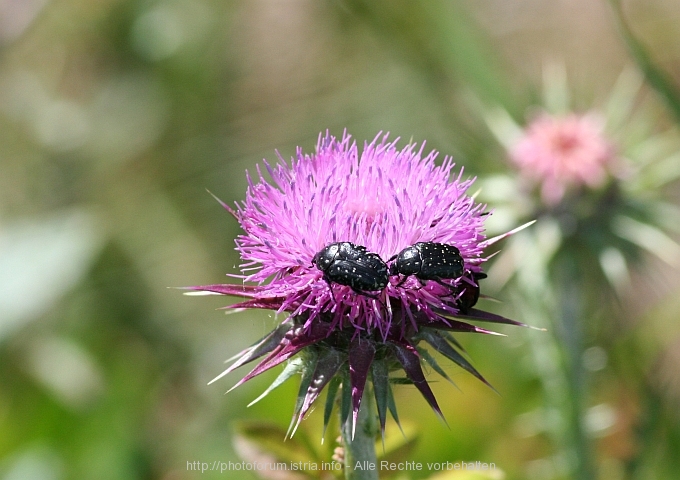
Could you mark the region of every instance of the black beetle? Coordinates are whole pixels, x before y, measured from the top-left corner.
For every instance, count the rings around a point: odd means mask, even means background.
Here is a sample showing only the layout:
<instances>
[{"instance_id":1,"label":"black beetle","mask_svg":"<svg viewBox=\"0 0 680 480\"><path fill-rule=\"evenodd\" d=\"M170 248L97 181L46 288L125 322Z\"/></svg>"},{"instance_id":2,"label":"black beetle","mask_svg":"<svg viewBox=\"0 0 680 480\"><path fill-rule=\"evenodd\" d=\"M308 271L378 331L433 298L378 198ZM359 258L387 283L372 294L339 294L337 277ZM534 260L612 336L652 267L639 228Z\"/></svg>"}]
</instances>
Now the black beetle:
<instances>
[{"instance_id":1,"label":"black beetle","mask_svg":"<svg viewBox=\"0 0 680 480\"><path fill-rule=\"evenodd\" d=\"M486 278L486 274L479 272L474 272L467 270L463 276L463 281L460 283L458 296L455 304L462 314L467 315L472 307L476 304L480 296L480 291L479 280Z\"/></svg>"},{"instance_id":2,"label":"black beetle","mask_svg":"<svg viewBox=\"0 0 680 480\"><path fill-rule=\"evenodd\" d=\"M330 288L332 282L351 287L354 292L363 295L373 298L378 298L367 293L383 290L387 285L389 281L387 265L378 254L367 251L366 247L347 242L336 242L326 246L313 257L312 262L317 268L323 272L323 277L328 283Z\"/></svg>"},{"instance_id":3,"label":"black beetle","mask_svg":"<svg viewBox=\"0 0 680 480\"><path fill-rule=\"evenodd\" d=\"M430 242L419 242L405 248L400 252L392 257L388 261L393 262L390 266L389 271L390 275L404 275L404 278L396 286L402 285L410 275L414 275L422 282L431 280L450 288L450 286L441 281L445 279L456 279L462 276L464 271L464 261L457 247L449 244Z\"/></svg>"}]
</instances>

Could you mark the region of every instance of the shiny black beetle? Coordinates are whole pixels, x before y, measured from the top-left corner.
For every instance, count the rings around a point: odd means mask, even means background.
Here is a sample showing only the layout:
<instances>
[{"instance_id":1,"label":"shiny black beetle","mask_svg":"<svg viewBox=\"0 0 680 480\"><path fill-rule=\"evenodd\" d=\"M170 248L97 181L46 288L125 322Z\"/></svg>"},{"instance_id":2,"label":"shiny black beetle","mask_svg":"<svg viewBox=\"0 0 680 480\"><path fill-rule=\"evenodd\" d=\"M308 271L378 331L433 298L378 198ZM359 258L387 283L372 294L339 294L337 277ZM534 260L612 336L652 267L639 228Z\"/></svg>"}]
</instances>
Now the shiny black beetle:
<instances>
[{"instance_id":1,"label":"shiny black beetle","mask_svg":"<svg viewBox=\"0 0 680 480\"><path fill-rule=\"evenodd\" d=\"M459 291L456 302L457 307L463 315L467 315L476 304L480 296L480 291L479 280L486 278L486 274L479 272L473 272L468 270L464 274L459 287Z\"/></svg>"},{"instance_id":2,"label":"shiny black beetle","mask_svg":"<svg viewBox=\"0 0 680 480\"><path fill-rule=\"evenodd\" d=\"M378 254L367 251L366 247L347 242L336 242L326 246L313 257L312 262L317 268L323 272L323 277L331 288L332 282L351 287L354 292L373 298L378 298L367 293L383 290L389 282L387 265Z\"/></svg>"},{"instance_id":3,"label":"shiny black beetle","mask_svg":"<svg viewBox=\"0 0 680 480\"><path fill-rule=\"evenodd\" d=\"M402 285L409 276L413 275L422 282L432 280L449 288L452 287L441 280L456 279L462 276L464 272L464 261L457 247L449 244L430 242L419 242L405 248L400 252L389 259L388 262L393 262L390 266L389 275L404 275L404 278L396 286Z\"/></svg>"}]
</instances>

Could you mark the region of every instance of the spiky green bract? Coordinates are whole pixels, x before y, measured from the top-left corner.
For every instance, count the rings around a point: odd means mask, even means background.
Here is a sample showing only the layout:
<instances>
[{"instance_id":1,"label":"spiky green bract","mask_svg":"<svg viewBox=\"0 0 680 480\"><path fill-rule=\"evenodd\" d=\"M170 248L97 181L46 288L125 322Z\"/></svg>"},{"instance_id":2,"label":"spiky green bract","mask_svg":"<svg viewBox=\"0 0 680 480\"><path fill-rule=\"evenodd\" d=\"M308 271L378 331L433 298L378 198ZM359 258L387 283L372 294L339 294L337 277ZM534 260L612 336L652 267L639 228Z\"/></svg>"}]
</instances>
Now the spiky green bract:
<instances>
[{"instance_id":1,"label":"spiky green bract","mask_svg":"<svg viewBox=\"0 0 680 480\"><path fill-rule=\"evenodd\" d=\"M288 365L266 392L254 401L258 401L270 391L295 374L301 373L303 377L289 433L293 435L298 425L325 387L330 385L324 415L324 425L328 424L339 386L343 388L342 422L351 415L355 425L367 381L373 385L381 429L384 433L388 409L398 423L398 418L392 397L390 371L400 370L405 372L407 382L415 386L438 415L442 416L440 408L425 378L422 365L425 361L449 381L447 374L433 362L434 357L418 345L422 342L430 346L433 350L472 374L486 384L491 386L466 358L461 346L449 332L458 332L492 334L496 333L456 319L443 317L436 322L428 321L422 312L411 312L416 325L395 323L384 338L380 331L357 333L354 328L338 329L333 327L332 316L322 316L307 329L305 317L291 317L252 346L242 351L228 368L213 381L248 363L259 360L255 368L238 382L234 388L298 354L301 361ZM466 319L524 326L519 322L471 308L465 315ZM243 287L235 285L192 287L230 295L243 295ZM396 303L394 309L401 308Z\"/></svg>"}]
</instances>

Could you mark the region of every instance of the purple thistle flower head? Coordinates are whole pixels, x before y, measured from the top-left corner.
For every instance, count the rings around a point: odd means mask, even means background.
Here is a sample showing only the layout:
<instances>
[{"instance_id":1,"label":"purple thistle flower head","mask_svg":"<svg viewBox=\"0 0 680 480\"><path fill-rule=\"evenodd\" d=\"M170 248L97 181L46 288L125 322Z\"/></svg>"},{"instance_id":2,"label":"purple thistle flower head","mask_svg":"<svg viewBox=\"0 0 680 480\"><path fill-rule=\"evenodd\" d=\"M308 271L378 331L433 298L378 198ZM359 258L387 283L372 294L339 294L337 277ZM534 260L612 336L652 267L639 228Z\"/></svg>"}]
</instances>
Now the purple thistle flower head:
<instances>
[{"instance_id":1,"label":"purple thistle flower head","mask_svg":"<svg viewBox=\"0 0 680 480\"><path fill-rule=\"evenodd\" d=\"M234 209L222 203L239 221L244 231L235 241L241 257L242 285L227 284L189 287L193 290L246 297L230 308L266 308L289 314L279 327L242 354L219 378L255 358L265 357L238 385L302 352L304 361L284 370L282 378L301 371L303 378L294 419L296 426L324 387L330 383L329 394L334 396L342 383L342 411L356 418L368 377L372 380L382 429L388 407L394 415L388 372L400 367L437 413L441 413L423 374L421 363L426 362L446 377L428 351L417 346L422 341L487 383L459 352L459 344L448 331L494 333L460 320L465 319L524 325L474 308L480 294L478 281L482 278L483 248L513 232L488 240L483 233L484 207L466 193L474 179L463 179L463 170L456 172L449 156L439 166L435 164L436 152L424 154L424 146L408 145L400 151L385 135L364 146L362 153L347 133L340 140L328 134L320 137L315 154L305 155L300 148L289 163L280 156L277 164L264 163L267 175L258 166L256 179L249 175L246 199ZM413 246L420 248L409 262L409 269L400 269L401 253ZM338 253L339 242L349 242L347 253ZM362 280L373 286L358 287Z\"/></svg>"},{"instance_id":2,"label":"purple thistle flower head","mask_svg":"<svg viewBox=\"0 0 680 480\"><path fill-rule=\"evenodd\" d=\"M457 308L444 305L438 300L439 285L424 289L414 288L418 282L413 278L398 288L391 282L377 299L355 294L350 287L336 285L331 289L311 260L317 252L333 242L351 242L388 259L406 247L423 241L453 244L459 249L469 269L474 272L480 272L483 207L465 195L472 180L461 181L462 170L454 181L449 181L454 165L448 157L440 168L434 164L435 152L423 157L424 144L418 151L413 144L400 151L385 137L366 146L361 155L349 136L345 135L341 141L329 136L321 138L315 155L304 155L300 149L289 165L281 157L278 166L265 165L273 182L268 182L259 169L257 184L250 178L246 200L235 213L246 233L236 240L242 259L243 281L265 284L258 293L282 298L281 310L290 311L292 316L307 315L309 325L325 312L332 312L334 327L343 328L350 325L359 331L378 331L385 338L392 324L393 310L381 308L380 299L386 305L388 297L398 300L405 307L418 307L434 318L430 307L443 307L457 314Z\"/></svg>"}]
</instances>

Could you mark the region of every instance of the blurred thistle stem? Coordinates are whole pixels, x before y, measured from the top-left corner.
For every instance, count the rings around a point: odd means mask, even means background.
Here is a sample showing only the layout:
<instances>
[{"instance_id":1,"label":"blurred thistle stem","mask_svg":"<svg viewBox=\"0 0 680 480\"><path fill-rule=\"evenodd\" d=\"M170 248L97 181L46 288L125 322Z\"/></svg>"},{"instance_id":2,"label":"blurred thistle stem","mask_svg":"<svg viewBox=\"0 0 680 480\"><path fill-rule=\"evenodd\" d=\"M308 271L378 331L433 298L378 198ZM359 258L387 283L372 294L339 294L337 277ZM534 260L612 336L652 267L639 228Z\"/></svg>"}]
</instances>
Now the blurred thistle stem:
<instances>
[{"instance_id":1,"label":"blurred thistle stem","mask_svg":"<svg viewBox=\"0 0 680 480\"><path fill-rule=\"evenodd\" d=\"M568 418L569 435L575 452L576 459L575 478L579 480L591 480L596 478L591 456L592 446L586 430L585 419L586 400L588 386L587 373L583 365L584 342L583 337L583 293L577 281L579 276L575 265L566 259L557 269L560 288L559 305L559 329L557 333L561 336L564 347L564 359L570 403Z\"/></svg>"},{"instance_id":2,"label":"blurred thistle stem","mask_svg":"<svg viewBox=\"0 0 680 480\"><path fill-rule=\"evenodd\" d=\"M379 479L375 443L378 427L373 409L373 390L367 385L364 391L356 423L356 429L352 438L353 422L353 414L349 414L342 427L342 435L345 452L345 479L350 480L375 480ZM376 469L370 469L371 464Z\"/></svg>"},{"instance_id":3,"label":"blurred thistle stem","mask_svg":"<svg viewBox=\"0 0 680 480\"><path fill-rule=\"evenodd\" d=\"M647 49L635 35L628 24L623 12L621 0L609 0L614 14L615 21L623 39L637 65L644 74L649 83L663 99L678 121L680 121L680 93L670 77L659 67L654 62Z\"/></svg>"}]
</instances>

